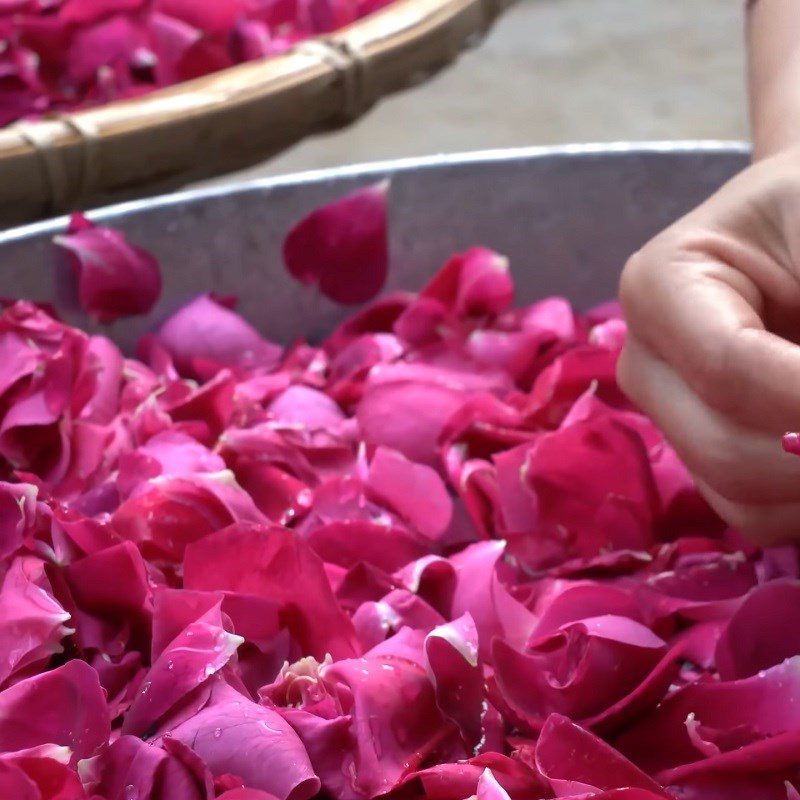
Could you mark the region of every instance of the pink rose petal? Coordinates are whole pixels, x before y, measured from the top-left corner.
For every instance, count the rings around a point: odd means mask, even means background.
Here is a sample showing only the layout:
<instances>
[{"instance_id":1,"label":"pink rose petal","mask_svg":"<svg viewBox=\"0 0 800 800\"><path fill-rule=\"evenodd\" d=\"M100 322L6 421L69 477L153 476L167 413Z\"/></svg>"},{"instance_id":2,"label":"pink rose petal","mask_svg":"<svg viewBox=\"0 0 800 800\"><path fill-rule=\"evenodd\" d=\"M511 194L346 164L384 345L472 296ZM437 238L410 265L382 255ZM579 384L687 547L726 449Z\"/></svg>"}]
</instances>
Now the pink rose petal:
<instances>
[{"instance_id":1,"label":"pink rose petal","mask_svg":"<svg viewBox=\"0 0 800 800\"><path fill-rule=\"evenodd\" d=\"M83 310L102 323L110 323L122 316L148 314L161 293L161 276L157 261L150 253L128 242L122 234L115 230L94 225L77 213L72 219L67 233L56 237L54 241L57 249L68 261L77 282L78 299Z\"/></svg>"},{"instance_id":2,"label":"pink rose petal","mask_svg":"<svg viewBox=\"0 0 800 800\"><path fill-rule=\"evenodd\" d=\"M73 763L92 755L102 745L106 743L110 734L110 724L104 694L95 671L82 661L72 660L61 667L26 679L0 692L0 752L11 752L48 743L70 747Z\"/></svg>"},{"instance_id":3,"label":"pink rose petal","mask_svg":"<svg viewBox=\"0 0 800 800\"><path fill-rule=\"evenodd\" d=\"M536 765L543 776L548 779L558 798L620 788L639 788L650 792L657 797L668 797L655 782L606 743L573 723L565 717L554 714L549 717L542 730L536 750Z\"/></svg>"},{"instance_id":4,"label":"pink rose petal","mask_svg":"<svg viewBox=\"0 0 800 800\"><path fill-rule=\"evenodd\" d=\"M347 305L363 303L373 298L383 286L388 268L387 207L388 181L356 191L314 211L297 223L287 236L283 245L283 257L289 273L297 280L307 285L318 284L321 293L335 302Z\"/></svg>"},{"instance_id":5,"label":"pink rose petal","mask_svg":"<svg viewBox=\"0 0 800 800\"><path fill-rule=\"evenodd\" d=\"M201 295L171 316L161 327L156 336L156 340L172 358L178 370L190 377L209 378L225 367L246 374L262 369L269 370L275 366L281 354L281 348L265 340L243 318L208 295Z\"/></svg>"},{"instance_id":6,"label":"pink rose petal","mask_svg":"<svg viewBox=\"0 0 800 800\"><path fill-rule=\"evenodd\" d=\"M221 681L215 680L207 703L198 713L169 729L169 738L186 745L205 763L214 775L233 774L241 777L248 787L261 790L282 800L308 800L319 791L320 782L314 773L303 745L292 729L276 711L258 705Z\"/></svg>"},{"instance_id":7,"label":"pink rose petal","mask_svg":"<svg viewBox=\"0 0 800 800\"><path fill-rule=\"evenodd\" d=\"M303 652L317 654L321 658L330 653L337 657L347 657L356 653L358 648L351 622L338 607L318 557L286 529L254 525L237 524L208 536L188 546L184 566L184 586L190 589L238 591L268 598L280 604L281 614Z\"/></svg>"}]
</instances>

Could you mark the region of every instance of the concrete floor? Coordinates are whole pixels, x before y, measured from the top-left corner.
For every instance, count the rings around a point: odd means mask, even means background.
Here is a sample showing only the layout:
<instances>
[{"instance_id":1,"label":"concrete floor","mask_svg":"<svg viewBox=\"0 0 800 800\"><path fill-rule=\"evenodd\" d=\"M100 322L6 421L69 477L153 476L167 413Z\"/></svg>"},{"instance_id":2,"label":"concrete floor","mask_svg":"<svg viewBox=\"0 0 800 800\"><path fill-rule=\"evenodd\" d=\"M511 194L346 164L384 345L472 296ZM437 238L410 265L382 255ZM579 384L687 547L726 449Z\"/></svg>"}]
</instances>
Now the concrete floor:
<instances>
[{"instance_id":1,"label":"concrete floor","mask_svg":"<svg viewBox=\"0 0 800 800\"><path fill-rule=\"evenodd\" d=\"M565 142L691 138L744 139L747 133L743 79L742 0L520 0L497 23L486 39L475 49L462 55L454 64L424 84L386 99L348 129L307 139L273 160L228 178L263 176L387 158L513 146Z\"/></svg>"}]
</instances>

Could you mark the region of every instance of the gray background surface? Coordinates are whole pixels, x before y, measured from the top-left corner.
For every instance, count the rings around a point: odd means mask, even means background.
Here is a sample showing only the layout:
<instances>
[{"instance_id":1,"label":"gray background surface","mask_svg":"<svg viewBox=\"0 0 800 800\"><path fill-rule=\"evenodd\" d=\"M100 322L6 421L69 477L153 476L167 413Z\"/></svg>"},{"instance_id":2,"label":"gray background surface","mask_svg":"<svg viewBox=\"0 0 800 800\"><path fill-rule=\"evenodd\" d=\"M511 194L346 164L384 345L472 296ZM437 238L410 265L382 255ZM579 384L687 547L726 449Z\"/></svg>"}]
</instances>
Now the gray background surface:
<instances>
[{"instance_id":1,"label":"gray background surface","mask_svg":"<svg viewBox=\"0 0 800 800\"><path fill-rule=\"evenodd\" d=\"M230 177L254 177L389 158L512 146L569 142L695 138L742 139L747 137L743 73L742 0L520 0L499 21L482 44L424 84L387 99L347 130L307 139L273 160Z\"/></svg>"}]
</instances>

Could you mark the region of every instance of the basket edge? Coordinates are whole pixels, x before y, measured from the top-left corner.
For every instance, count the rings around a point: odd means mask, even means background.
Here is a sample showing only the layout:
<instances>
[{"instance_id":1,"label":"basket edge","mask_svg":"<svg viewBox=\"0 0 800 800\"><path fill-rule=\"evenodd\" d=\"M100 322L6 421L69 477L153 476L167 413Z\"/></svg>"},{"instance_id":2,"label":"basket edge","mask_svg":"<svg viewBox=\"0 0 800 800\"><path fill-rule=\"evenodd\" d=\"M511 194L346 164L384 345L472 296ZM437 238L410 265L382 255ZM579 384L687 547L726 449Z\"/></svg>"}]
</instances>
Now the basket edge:
<instances>
[{"instance_id":1,"label":"basket edge","mask_svg":"<svg viewBox=\"0 0 800 800\"><path fill-rule=\"evenodd\" d=\"M358 116L382 97L403 88L420 75L428 75L453 60L463 48L486 32L507 4L501 0L400 0L330 35L307 41L323 44L318 48L301 45L279 56L245 64L131 99L35 122L18 123L0 130L0 220L13 223L120 198L129 198L246 166L276 153L310 133L342 125Z\"/></svg>"}]
</instances>

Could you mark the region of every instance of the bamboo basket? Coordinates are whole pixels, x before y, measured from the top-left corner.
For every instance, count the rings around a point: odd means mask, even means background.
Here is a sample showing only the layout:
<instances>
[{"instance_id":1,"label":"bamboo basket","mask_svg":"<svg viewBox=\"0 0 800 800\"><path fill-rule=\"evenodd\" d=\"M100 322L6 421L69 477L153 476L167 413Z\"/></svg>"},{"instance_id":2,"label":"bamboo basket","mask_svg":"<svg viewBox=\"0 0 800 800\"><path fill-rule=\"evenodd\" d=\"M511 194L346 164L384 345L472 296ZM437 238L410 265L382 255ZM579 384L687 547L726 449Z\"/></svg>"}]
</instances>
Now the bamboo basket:
<instances>
[{"instance_id":1,"label":"bamboo basket","mask_svg":"<svg viewBox=\"0 0 800 800\"><path fill-rule=\"evenodd\" d=\"M348 124L382 96L418 82L455 58L458 53L483 35L509 0L400 0L336 33L302 42L286 54L237 66L133 99L31 122L19 122L0 130L0 223L11 224L71 210L170 189L191 181L242 168L273 155L311 132Z\"/></svg>"}]
</instances>

